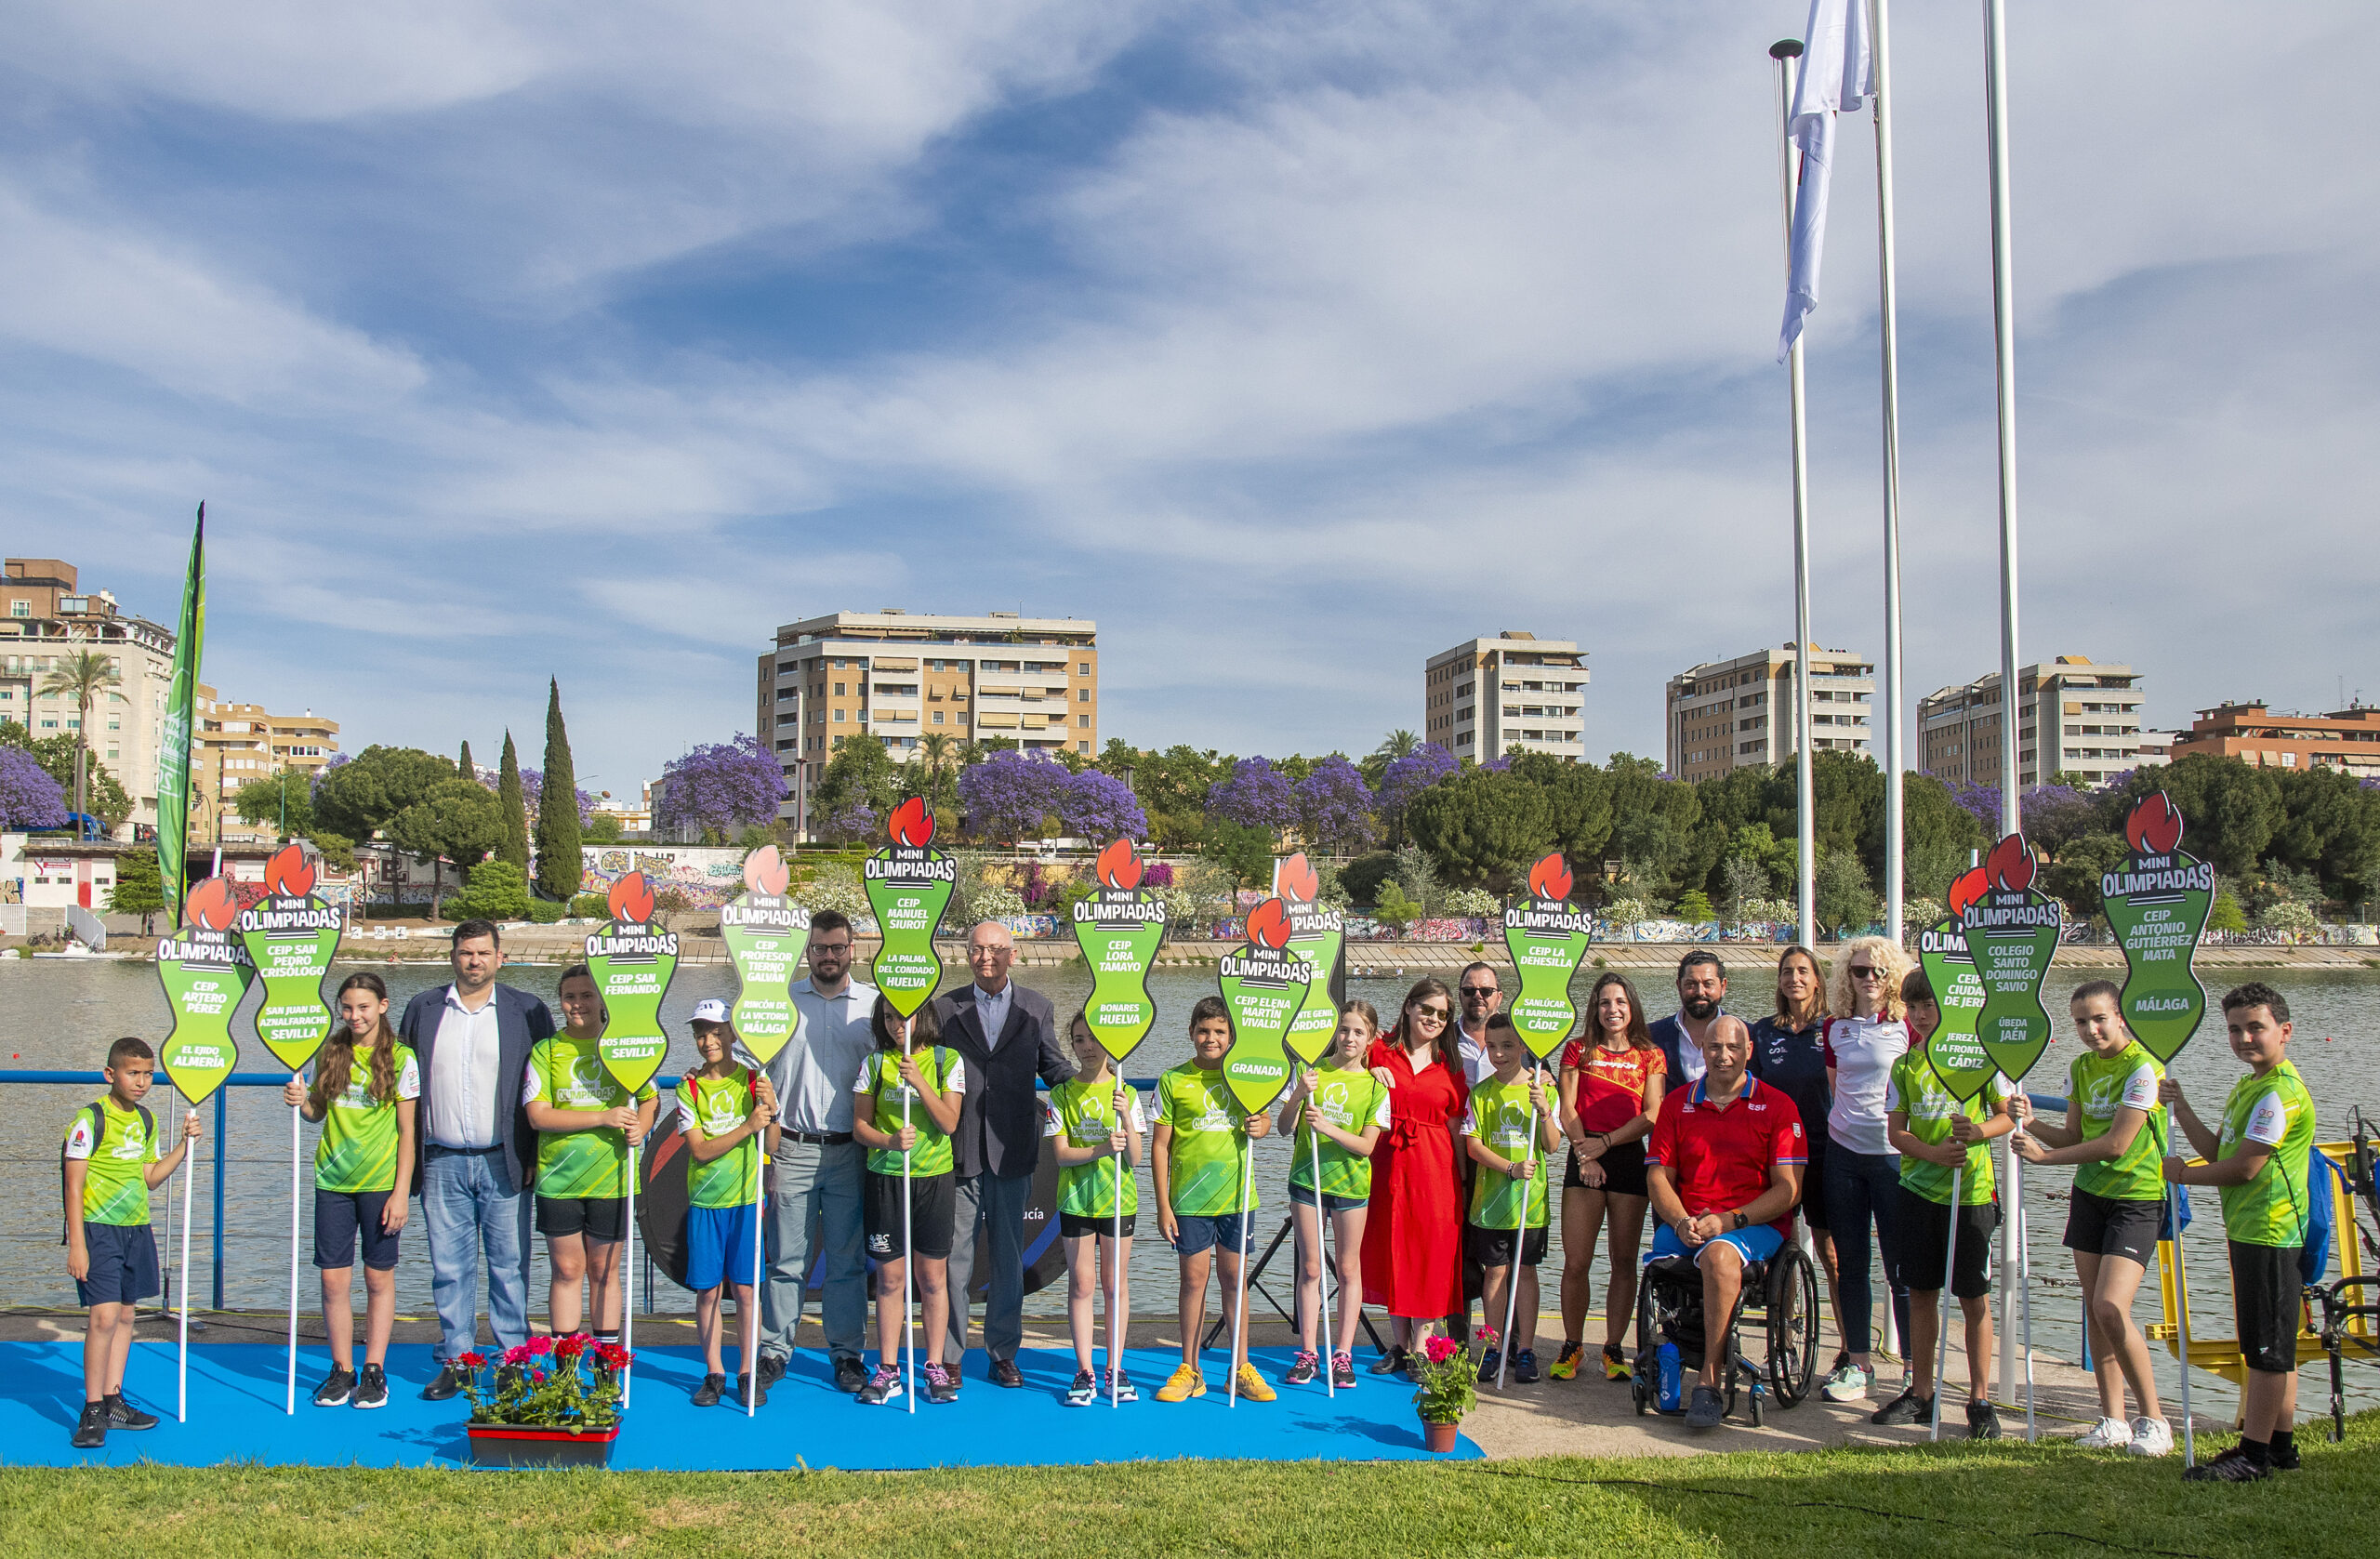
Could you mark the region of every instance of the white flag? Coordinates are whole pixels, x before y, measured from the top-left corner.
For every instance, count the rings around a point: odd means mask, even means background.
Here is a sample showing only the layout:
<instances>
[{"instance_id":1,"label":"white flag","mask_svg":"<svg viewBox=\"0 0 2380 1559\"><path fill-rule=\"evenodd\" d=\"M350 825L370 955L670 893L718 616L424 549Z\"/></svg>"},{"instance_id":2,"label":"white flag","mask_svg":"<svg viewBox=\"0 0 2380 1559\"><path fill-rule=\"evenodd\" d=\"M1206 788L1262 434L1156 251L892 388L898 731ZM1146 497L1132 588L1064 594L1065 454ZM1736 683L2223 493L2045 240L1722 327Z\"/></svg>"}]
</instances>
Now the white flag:
<instances>
[{"instance_id":1,"label":"white flag","mask_svg":"<svg viewBox=\"0 0 2380 1559\"><path fill-rule=\"evenodd\" d=\"M1836 114L1863 107L1873 89L1873 59L1864 0L1813 0L1799 74L1789 118L1788 134L1801 154L1790 251L1788 293L1778 359L1785 362L1818 298Z\"/></svg>"}]
</instances>

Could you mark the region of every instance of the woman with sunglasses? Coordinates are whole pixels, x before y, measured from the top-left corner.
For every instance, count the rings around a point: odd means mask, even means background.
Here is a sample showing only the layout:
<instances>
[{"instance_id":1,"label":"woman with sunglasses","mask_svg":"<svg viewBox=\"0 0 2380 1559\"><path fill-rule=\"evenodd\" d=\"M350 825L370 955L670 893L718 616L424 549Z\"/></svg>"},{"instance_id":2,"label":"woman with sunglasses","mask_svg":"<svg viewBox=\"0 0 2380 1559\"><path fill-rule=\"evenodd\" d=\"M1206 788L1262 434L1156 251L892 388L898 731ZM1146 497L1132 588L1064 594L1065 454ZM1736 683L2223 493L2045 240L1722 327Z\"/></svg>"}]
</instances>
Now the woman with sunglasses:
<instances>
[{"instance_id":1,"label":"woman with sunglasses","mask_svg":"<svg viewBox=\"0 0 2380 1559\"><path fill-rule=\"evenodd\" d=\"M1469 1090L1455 1042L1455 997L1444 981L1425 976L1409 988L1395 1028L1373 1041L1368 1060L1373 1073L1389 1090L1390 1124L1372 1155L1373 1175L1362 1247L1364 1302L1386 1309L1392 1319L1392 1347L1371 1368L1376 1375L1399 1371L1430 1326L1463 1311L1461 1256L1464 1214L1451 1127L1467 1113Z\"/></svg>"},{"instance_id":2,"label":"woman with sunglasses","mask_svg":"<svg viewBox=\"0 0 2380 1559\"><path fill-rule=\"evenodd\" d=\"M1821 1043L1830 1096L1823 1191L1826 1224L1834 1247L1842 1346L1849 1355L1830 1376L1822 1390L1828 1400L1844 1404L1866 1399L1873 1376L1870 1347L1871 1311L1870 1230L1871 1223L1900 1338L1909 1337L1909 1297L1902 1275L1896 1216L1899 1194L1899 1157L1887 1137L1886 1097L1893 1065L1910 1050L1911 1038L1903 1016L1901 986L1914 964L1899 946L1883 936L1866 936L1845 945L1827 984L1827 1018Z\"/></svg>"},{"instance_id":3,"label":"woman with sunglasses","mask_svg":"<svg viewBox=\"0 0 2380 1559\"><path fill-rule=\"evenodd\" d=\"M1840 1278L1835 1249L1829 1228L1824 1192L1829 1134L1823 1126L1831 1104L1822 1039L1827 1009L1826 971L1811 950L1795 945L1783 950L1777 963L1775 1012L1752 1023L1750 1074L1782 1091L1792 1101L1805 1126L1808 1162L1804 1173L1800 1212L1808 1227L1818 1263L1825 1275L1839 1338L1843 1335ZM1848 1352L1839 1352L1831 1368L1838 1370L1850 1362Z\"/></svg>"}]
</instances>

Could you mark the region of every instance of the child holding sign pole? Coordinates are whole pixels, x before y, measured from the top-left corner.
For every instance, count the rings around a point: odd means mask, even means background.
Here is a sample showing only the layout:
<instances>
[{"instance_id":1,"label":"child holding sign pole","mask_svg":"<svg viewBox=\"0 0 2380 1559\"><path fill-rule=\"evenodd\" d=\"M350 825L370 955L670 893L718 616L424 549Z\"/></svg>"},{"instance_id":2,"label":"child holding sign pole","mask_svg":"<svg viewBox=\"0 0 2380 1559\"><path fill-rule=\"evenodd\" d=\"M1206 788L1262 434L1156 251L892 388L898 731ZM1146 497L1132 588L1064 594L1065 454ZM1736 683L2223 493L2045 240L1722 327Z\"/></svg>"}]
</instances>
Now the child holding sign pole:
<instances>
[{"instance_id":1,"label":"child holding sign pole","mask_svg":"<svg viewBox=\"0 0 2380 1559\"><path fill-rule=\"evenodd\" d=\"M1205 1394L1207 1388L1198 1360L1210 1270L1219 1265L1224 1318L1233 1339L1231 1365L1237 1395L1258 1402L1273 1401L1277 1394L1247 1364L1244 1330L1237 1325L1247 1218L1258 1202L1248 1178L1247 1143L1268 1133L1270 1122L1263 1113L1243 1114L1222 1073L1233 1042L1231 1021L1221 997L1201 997L1189 1015L1193 1059L1161 1074L1152 1152L1153 1176L1161 1233L1177 1252L1180 1264L1179 1315L1181 1363L1157 1395L1159 1402L1175 1403Z\"/></svg>"},{"instance_id":2,"label":"child holding sign pole","mask_svg":"<svg viewBox=\"0 0 2380 1559\"><path fill-rule=\"evenodd\" d=\"M624 1320L623 1247L628 1229L632 1151L650 1130L657 1107L657 1091L650 1083L631 1095L603 1066L599 1043L608 1016L588 965L573 964L561 976L558 997L566 1022L562 1032L533 1045L521 1094L531 1125L539 1130L535 1226L547 1240L551 1279L549 1312L553 1334L563 1337L581 1330L583 1283L590 1330L600 1342L620 1343Z\"/></svg>"},{"instance_id":3,"label":"child holding sign pole","mask_svg":"<svg viewBox=\"0 0 2380 1559\"><path fill-rule=\"evenodd\" d=\"M1279 1116L1278 1128L1293 1134L1294 1151L1289 1188L1298 1264L1296 1312L1300 1336L1299 1353L1283 1383L1310 1384L1320 1369L1317 1338L1330 1346L1328 1390L1353 1389L1356 1383L1352 1353L1362 1307L1362 1247L1371 1183L1371 1155L1391 1119L1389 1091L1369 1070L1367 1058L1380 1028L1377 1011L1370 1003L1358 997L1346 1003L1322 1068L1302 1070ZM1323 1315L1329 1252L1338 1254L1336 1317Z\"/></svg>"},{"instance_id":4,"label":"child holding sign pole","mask_svg":"<svg viewBox=\"0 0 2380 1559\"><path fill-rule=\"evenodd\" d=\"M1057 1211L1068 1274L1068 1318L1078 1368L1065 1398L1070 1406L1088 1406L1104 1390L1116 1404L1138 1398L1121 1366L1129 1315L1128 1271L1137 1210L1137 1189L1131 1174L1143 1159L1147 1121L1138 1094L1113 1072L1111 1056L1093 1036L1086 1011L1078 1011L1070 1025L1069 1042L1079 1069L1076 1077L1051 1087L1045 1106L1044 1136L1052 1139L1059 1167ZM1107 1298L1109 1377L1104 1383L1093 1369L1096 1331L1093 1309L1095 1292L1104 1286Z\"/></svg>"},{"instance_id":5,"label":"child holding sign pole","mask_svg":"<svg viewBox=\"0 0 2380 1559\"><path fill-rule=\"evenodd\" d=\"M761 1201L761 1153L774 1151L776 1103L768 1078L731 1059L735 1039L724 1002L713 998L698 1003L692 1026L701 1065L684 1075L679 1093L681 1131L687 1149L686 1286L696 1293L697 1341L704 1351L707 1373L691 1398L696 1406L721 1406L725 1399L721 1311L723 1291L731 1286L746 1331L736 1400L750 1412L767 1398L753 1371L757 1354L755 1285L759 1262L755 1239Z\"/></svg>"},{"instance_id":6,"label":"child holding sign pole","mask_svg":"<svg viewBox=\"0 0 2380 1559\"><path fill-rule=\"evenodd\" d=\"M1484 1041L1494 1071L1470 1090L1467 1112L1459 1129L1471 1160L1478 1166L1464 1233L1466 1246L1484 1272L1483 1315L1504 1314L1506 1333L1500 1349L1488 1349L1479 1367L1480 1382L1501 1381L1507 1357L1513 1380L1526 1385L1540 1379L1532 1346L1539 1302L1537 1273L1548 1245L1548 1204L1541 1155L1552 1153L1562 1140L1554 1095L1508 1017L1500 1013L1488 1020Z\"/></svg>"},{"instance_id":7,"label":"child holding sign pole","mask_svg":"<svg viewBox=\"0 0 2380 1559\"><path fill-rule=\"evenodd\" d=\"M853 1113L853 1136L867 1152L867 1182L864 1200L866 1251L877 1262L879 1365L857 1396L861 1405L887 1405L904 1394L903 1378L894 1362L901 1354L912 1278L920 1298L929 1357L923 1367L928 1400L944 1405L956 1400L955 1369L939 1362L948 1330L947 1262L953 1248L956 1202L955 1152L949 1136L959 1124L967 1081L963 1058L941 1045L937 1010L930 1003L906 1019L880 994L875 1002L870 1028L879 1047L864 1062L853 1091L867 1104ZM917 1389L914 1368L908 1385L913 1411Z\"/></svg>"}]
</instances>

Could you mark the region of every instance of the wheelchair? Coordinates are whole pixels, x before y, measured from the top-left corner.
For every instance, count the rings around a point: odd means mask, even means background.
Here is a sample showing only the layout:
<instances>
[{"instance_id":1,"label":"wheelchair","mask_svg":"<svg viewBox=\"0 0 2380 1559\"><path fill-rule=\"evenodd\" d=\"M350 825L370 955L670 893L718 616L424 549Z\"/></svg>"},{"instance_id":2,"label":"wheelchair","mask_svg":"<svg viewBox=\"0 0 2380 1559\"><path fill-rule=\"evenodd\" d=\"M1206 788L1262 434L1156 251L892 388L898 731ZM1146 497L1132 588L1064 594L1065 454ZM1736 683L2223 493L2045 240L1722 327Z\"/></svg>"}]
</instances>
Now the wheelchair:
<instances>
[{"instance_id":1,"label":"wheelchair","mask_svg":"<svg viewBox=\"0 0 2380 1559\"><path fill-rule=\"evenodd\" d=\"M1727 1318L1729 1364L1719 1383L1726 1413L1732 1416L1748 1387L1750 1423L1760 1426L1765 1400L1791 1408L1808 1397L1815 1381L1820 1322L1816 1270L1808 1254L1790 1237L1773 1258L1746 1263L1734 1314ZM1670 1255L1652 1260L1642 1269L1636 1319L1638 1350L1630 1385L1636 1414L1658 1412L1658 1348L1664 1340L1674 1343L1679 1352L1685 1398L1688 1398L1702 1364L1706 1338L1701 1274L1689 1255ZM1742 1328L1754 1298L1758 1295L1763 1362L1756 1365L1744 1350Z\"/></svg>"}]
</instances>

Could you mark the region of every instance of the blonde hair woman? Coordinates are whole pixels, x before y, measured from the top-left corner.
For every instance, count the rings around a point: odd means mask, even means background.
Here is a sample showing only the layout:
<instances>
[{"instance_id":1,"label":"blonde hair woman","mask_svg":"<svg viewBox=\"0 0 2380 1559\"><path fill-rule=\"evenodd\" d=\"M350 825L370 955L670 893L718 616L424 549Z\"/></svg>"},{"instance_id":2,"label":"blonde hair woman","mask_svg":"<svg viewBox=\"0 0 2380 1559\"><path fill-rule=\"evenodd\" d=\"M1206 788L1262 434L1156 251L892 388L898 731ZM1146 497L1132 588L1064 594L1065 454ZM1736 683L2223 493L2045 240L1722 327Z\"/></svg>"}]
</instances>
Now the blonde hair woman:
<instances>
[{"instance_id":1,"label":"blonde hair woman","mask_svg":"<svg viewBox=\"0 0 2380 1559\"><path fill-rule=\"evenodd\" d=\"M1871 1308L1870 1229L1872 1225L1900 1336L1908 1336L1908 1287L1901 1271L1897 1220L1899 1161L1887 1135L1885 1100L1892 1067L1911 1047L1904 1019L1900 985L1914 964L1899 945L1882 936L1866 936L1844 945L1830 971L1822 1048L1831 1101L1826 1123L1825 1217L1837 1257L1837 1301L1847 1360L1833 1371L1823 1389L1829 1401L1850 1402L1867 1399L1872 1379L1870 1346Z\"/></svg>"}]
</instances>

